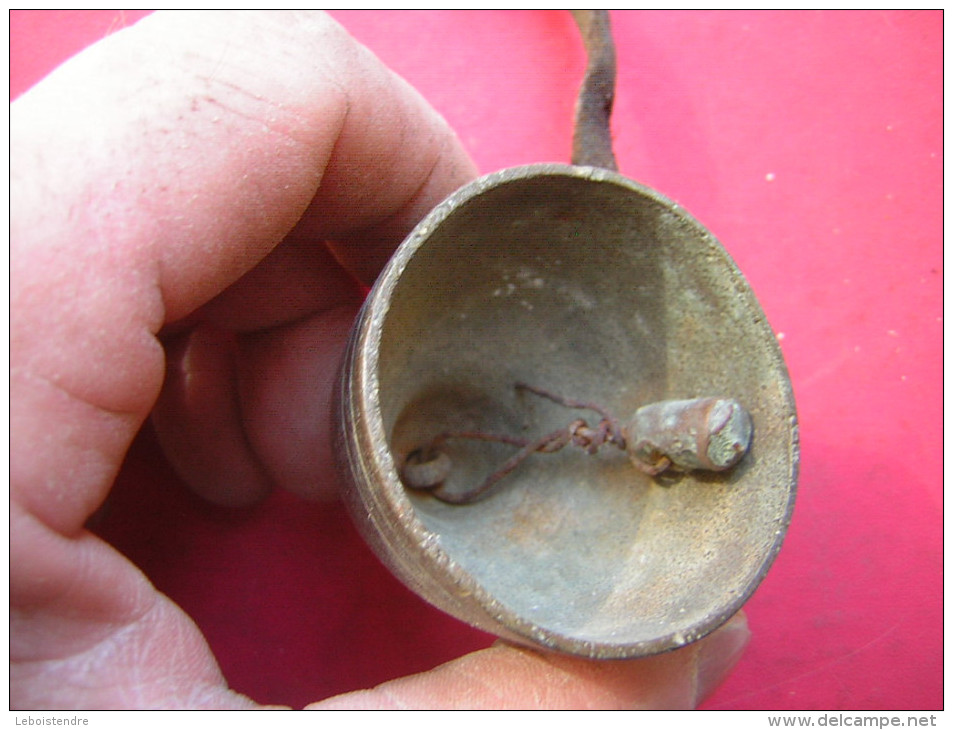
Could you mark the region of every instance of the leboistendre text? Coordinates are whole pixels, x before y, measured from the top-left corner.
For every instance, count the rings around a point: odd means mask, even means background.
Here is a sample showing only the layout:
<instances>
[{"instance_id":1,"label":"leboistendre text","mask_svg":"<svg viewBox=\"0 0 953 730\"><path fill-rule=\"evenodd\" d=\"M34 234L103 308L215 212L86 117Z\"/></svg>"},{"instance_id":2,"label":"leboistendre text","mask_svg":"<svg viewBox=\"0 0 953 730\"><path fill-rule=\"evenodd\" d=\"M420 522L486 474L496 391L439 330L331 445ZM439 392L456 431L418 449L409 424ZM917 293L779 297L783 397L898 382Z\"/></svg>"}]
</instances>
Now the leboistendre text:
<instances>
[{"instance_id":1,"label":"leboistendre text","mask_svg":"<svg viewBox=\"0 0 953 730\"><path fill-rule=\"evenodd\" d=\"M28 715L25 717L15 717L15 724L19 726L41 726L64 725L76 726L77 725L88 725L88 718L84 718L75 716L71 717L32 716Z\"/></svg>"}]
</instances>

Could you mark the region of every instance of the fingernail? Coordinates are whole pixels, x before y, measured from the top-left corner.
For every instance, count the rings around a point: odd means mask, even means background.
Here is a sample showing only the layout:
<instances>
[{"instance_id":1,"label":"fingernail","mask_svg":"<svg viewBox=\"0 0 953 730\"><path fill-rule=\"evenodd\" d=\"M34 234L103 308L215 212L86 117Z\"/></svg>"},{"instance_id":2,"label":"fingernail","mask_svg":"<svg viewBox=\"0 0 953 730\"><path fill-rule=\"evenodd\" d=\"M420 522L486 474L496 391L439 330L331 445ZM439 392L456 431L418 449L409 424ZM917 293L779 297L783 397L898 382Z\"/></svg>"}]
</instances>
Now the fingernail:
<instances>
[{"instance_id":1,"label":"fingernail","mask_svg":"<svg viewBox=\"0 0 953 730\"><path fill-rule=\"evenodd\" d=\"M700 643L696 663L696 705L714 691L728 675L737 662L748 643L751 635L745 615L740 611L730 621Z\"/></svg>"}]
</instances>

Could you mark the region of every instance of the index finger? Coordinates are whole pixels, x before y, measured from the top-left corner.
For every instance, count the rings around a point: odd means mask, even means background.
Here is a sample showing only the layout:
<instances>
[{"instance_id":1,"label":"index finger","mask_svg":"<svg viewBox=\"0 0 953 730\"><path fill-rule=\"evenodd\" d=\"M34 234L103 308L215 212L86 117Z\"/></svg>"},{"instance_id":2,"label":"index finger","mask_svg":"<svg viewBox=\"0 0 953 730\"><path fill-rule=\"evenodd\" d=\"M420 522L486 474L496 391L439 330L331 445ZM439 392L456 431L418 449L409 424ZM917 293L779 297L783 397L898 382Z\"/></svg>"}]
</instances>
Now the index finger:
<instances>
[{"instance_id":1,"label":"index finger","mask_svg":"<svg viewBox=\"0 0 953 730\"><path fill-rule=\"evenodd\" d=\"M163 376L163 350L154 336L164 324L196 309L256 265L305 214L318 234L339 235L352 230L392 230L393 238L354 259L379 262L396 243L392 221L415 218L473 174L473 167L444 121L406 84L392 74L326 15L288 12L210 13L157 13L79 55L14 103L11 115L11 368L13 433L12 484L14 498L46 524L65 532L77 529L102 498L135 431L155 401Z\"/></svg>"}]
</instances>

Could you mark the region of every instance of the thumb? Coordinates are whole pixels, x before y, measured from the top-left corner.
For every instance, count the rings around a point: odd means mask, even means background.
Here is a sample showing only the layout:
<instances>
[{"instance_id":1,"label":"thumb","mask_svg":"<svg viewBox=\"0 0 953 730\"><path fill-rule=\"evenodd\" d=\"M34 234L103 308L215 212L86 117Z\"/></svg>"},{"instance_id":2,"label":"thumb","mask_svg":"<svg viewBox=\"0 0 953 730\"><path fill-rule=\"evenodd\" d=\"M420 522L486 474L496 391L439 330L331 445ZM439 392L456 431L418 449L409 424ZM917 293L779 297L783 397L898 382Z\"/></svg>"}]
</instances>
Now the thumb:
<instances>
[{"instance_id":1,"label":"thumb","mask_svg":"<svg viewBox=\"0 0 953 730\"><path fill-rule=\"evenodd\" d=\"M744 614L739 612L728 623L706 638L692 645L669 653L641 659L596 661L532 650L501 643L442 665L430 671L387 682L372 689L345 694L311 705L307 709L335 710L352 709L493 709L680 710L693 709L717 687L735 665L747 644L750 634Z\"/></svg>"}]
</instances>

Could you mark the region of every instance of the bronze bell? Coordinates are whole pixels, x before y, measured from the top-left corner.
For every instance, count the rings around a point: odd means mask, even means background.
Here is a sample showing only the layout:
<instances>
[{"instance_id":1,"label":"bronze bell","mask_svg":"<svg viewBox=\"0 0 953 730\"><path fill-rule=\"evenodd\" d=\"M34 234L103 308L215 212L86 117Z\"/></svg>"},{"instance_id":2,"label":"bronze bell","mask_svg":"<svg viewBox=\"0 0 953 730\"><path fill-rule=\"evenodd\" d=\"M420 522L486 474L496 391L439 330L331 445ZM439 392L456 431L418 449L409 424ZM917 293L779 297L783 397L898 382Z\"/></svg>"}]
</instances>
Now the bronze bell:
<instances>
[{"instance_id":1,"label":"bronze bell","mask_svg":"<svg viewBox=\"0 0 953 730\"><path fill-rule=\"evenodd\" d=\"M338 408L341 460L353 516L368 542L396 575L425 599L463 621L512 641L598 658L634 657L662 652L701 638L731 617L751 595L776 557L792 513L798 462L796 414L790 382L775 336L742 274L716 239L676 203L614 171L607 129L615 62L605 12L588 10L578 16L591 60L578 105L574 165L542 164L507 169L480 178L452 194L428 215L400 246L371 291L356 323L343 368Z\"/></svg>"}]
</instances>

